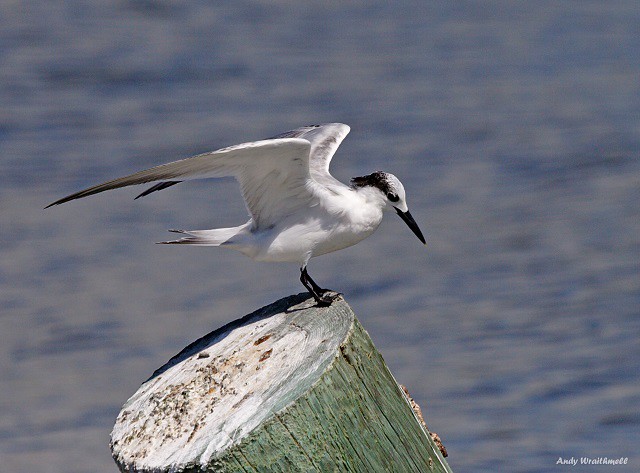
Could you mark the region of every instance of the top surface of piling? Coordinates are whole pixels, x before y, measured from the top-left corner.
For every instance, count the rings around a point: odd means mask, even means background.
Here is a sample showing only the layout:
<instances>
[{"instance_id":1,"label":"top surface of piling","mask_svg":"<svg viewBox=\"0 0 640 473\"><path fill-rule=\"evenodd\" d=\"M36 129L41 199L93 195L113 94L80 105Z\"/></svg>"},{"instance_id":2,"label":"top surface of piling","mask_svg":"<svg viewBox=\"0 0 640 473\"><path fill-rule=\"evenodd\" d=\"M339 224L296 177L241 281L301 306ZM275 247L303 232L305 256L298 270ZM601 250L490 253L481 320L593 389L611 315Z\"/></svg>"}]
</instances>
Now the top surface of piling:
<instances>
[{"instance_id":1,"label":"top surface of piling","mask_svg":"<svg viewBox=\"0 0 640 473\"><path fill-rule=\"evenodd\" d=\"M353 326L354 314L341 297L328 308L320 308L304 293L278 301L206 335L186 348L153 374L126 403L116 421L111 437L113 455L119 463L151 470L171 464L177 466L196 463L204 464L241 439L275 413L284 408L312 386L335 357L338 348Z\"/></svg>"}]
</instances>

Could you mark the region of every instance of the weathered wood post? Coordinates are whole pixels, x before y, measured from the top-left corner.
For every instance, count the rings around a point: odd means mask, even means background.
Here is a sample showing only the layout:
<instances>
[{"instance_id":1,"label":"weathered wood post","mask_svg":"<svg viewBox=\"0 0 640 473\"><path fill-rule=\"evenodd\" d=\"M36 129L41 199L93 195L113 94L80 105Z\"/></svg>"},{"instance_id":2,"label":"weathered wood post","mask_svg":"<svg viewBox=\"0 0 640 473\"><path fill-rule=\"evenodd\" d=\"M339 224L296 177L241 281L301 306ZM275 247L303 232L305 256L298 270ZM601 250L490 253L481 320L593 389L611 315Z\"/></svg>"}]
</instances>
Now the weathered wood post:
<instances>
[{"instance_id":1,"label":"weathered wood post","mask_svg":"<svg viewBox=\"0 0 640 473\"><path fill-rule=\"evenodd\" d=\"M122 472L395 472L447 472L451 471L428 433L421 423L365 331L346 302L341 298L328 308L318 308L306 293L278 301L221 328L191 344L154 373L124 405L117 419L111 435L112 455Z\"/></svg>"}]
</instances>

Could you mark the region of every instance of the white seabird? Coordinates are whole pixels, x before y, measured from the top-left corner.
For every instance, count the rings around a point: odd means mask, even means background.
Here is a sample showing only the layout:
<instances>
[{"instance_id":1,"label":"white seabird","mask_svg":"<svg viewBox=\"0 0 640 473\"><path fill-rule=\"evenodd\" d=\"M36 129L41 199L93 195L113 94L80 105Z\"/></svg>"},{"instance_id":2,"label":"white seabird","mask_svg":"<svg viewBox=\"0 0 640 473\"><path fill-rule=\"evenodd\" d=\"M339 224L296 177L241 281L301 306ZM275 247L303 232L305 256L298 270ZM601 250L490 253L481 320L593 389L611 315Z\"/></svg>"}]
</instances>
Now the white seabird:
<instances>
[{"instance_id":1,"label":"white seabird","mask_svg":"<svg viewBox=\"0 0 640 473\"><path fill-rule=\"evenodd\" d=\"M160 243L224 247L236 250L257 261L282 262L294 262L300 265L300 280L319 305L330 305L336 294L321 288L309 276L306 268L310 258L339 250L354 245L372 234L378 227L386 210L394 209L423 244L426 240L408 209L404 187L394 175L380 171L365 176L352 178L350 187L331 177L329 170L330 160L350 129L348 125L336 123L302 127L264 140L236 145L158 166L87 188L51 203L46 208L111 189L157 181L161 181L136 197L141 197L186 180L232 176L237 180L250 215L249 221L237 227L202 230L170 230L187 236L182 239Z\"/></svg>"}]
</instances>

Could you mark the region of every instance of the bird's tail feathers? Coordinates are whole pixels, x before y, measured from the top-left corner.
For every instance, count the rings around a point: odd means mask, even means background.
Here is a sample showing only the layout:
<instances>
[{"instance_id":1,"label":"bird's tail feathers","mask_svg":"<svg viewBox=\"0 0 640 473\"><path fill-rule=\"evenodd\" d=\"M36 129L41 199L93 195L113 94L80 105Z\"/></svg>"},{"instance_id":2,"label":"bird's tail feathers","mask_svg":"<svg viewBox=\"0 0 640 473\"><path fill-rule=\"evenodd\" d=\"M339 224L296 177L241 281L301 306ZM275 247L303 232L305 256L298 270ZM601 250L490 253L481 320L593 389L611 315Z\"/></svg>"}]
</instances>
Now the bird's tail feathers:
<instances>
[{"instance_id":1,"label":"bird's tail feathers","mask_svg":"<svg viewBox=\"0 0 640 473\"><path fill-rule=\"evenodd\" d=\"M246 226L244 225L238 227L202 230L169 230L170 232L183 234L188 236L177 240L158 242L160 244L185 244L205 246L219 246L225 243Z\"/></svg>"}]
</instances>

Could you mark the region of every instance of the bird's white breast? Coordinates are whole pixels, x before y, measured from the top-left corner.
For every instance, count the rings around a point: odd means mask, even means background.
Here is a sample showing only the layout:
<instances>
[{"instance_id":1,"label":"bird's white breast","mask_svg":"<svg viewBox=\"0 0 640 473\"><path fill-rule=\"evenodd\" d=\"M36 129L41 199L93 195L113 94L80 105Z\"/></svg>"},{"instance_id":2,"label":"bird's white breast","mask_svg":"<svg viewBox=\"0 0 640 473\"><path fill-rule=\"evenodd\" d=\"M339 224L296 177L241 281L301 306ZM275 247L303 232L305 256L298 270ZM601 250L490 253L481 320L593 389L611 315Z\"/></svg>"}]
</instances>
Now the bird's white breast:
<instances>
[{"instance_id":1,"label":"bird's white breast","mask_svg":"<svg viewBox=\"0 0 640 473\"><path fill-rule=\"evenodd\" d=\"M379 226L383 215L382 208L374 202L370 202L361 195L353 191L349 191L325 202L324 208L328 216L325 228L325 235L314 247L312 256L316 256L339 250L356 244L372 234Z\"/></svg>"},{"instance_id":2,"label":"bird's white breast","mask_svg":"<svg viewBox=\"0 0 640 473\"><path fill-rule=\"evenodd\" d=\"M381 222L383 213L381 207L370 202L354 192L349 191L328 197L312 207L308 207L293 214L271 229L253 235L256 252L250 256L259 261L305 262L310 258L349 247L361 241L373 233Z\"/></svg>"}]
</instances>

